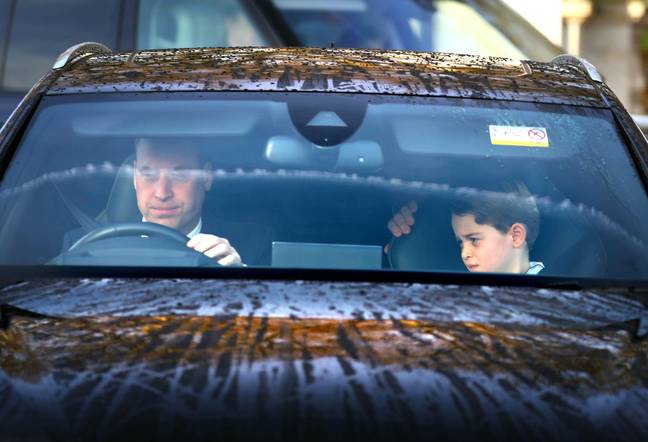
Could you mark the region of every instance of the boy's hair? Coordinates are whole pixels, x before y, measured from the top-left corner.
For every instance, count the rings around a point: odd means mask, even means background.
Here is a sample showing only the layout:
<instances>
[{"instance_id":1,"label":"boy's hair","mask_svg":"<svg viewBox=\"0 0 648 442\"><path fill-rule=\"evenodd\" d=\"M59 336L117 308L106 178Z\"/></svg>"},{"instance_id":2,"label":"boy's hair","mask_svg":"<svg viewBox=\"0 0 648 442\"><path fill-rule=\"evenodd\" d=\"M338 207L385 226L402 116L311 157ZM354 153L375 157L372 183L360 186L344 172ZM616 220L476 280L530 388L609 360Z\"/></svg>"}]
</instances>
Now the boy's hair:
<instances>
[{"instance_id":1,"label":"boy's hair","mask_svg":"<svg viewBox=\"0 0 648 442\"><path fill-rule=\"evenodd\" d=\"M539 231L539 212L534 198L523 183L517 181L500 183L491 190L485 190L473 195L463 196L452 202L451 207L453 215L462 216L472 214L475 218L476 223L491 225L501 232L506 233L514 223L521 223L525 225L527 231L526 240L529 249L533 246Z\"/></svg>"}]
</instances>

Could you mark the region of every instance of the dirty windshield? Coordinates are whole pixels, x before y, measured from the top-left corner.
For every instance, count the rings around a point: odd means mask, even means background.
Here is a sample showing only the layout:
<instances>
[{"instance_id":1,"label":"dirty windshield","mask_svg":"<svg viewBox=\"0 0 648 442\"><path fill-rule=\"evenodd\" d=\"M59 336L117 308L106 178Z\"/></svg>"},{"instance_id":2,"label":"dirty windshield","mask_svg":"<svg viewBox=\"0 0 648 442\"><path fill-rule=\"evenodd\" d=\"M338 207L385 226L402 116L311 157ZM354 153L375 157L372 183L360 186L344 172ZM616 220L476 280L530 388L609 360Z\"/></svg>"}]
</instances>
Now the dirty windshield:
<instances>
[{"instance_id":1,"label":"dirty windshield","mask_svg":"<svg viewBox=\"0 0 648 442\"><path fill-rule=\"evenodd\" d=\"M611 113L602 109L556 105L441 98L422 98L351 94L222 93L183 93L120 94L108 95L44 97L5 174L0 189L0 262L5 265L165 267L248 268L384 270L459 273L474 272L648 280L648 199Z\"/></svg>"}]
</instances>

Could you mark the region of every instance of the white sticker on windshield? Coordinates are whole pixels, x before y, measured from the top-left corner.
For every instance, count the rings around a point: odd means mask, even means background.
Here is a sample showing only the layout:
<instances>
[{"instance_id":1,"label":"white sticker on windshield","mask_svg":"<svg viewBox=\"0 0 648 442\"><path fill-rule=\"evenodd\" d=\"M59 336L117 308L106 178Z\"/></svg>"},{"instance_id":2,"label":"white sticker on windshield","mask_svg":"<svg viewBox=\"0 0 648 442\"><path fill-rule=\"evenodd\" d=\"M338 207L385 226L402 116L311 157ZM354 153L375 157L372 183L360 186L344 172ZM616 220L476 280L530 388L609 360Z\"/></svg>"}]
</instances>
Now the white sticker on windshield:
<instances>
[{"instance_id":1,"label":"white sticker on windshield","mask_svg":"<svg viewBox=\"0 0 648 442\"><path fill-rule=\"evenodd\" d=\"M540 127L505 126L493 125L489 125L491 144L496 145L512 146L531 147L540 147L549 148L549 143L547 129Z\"/></svg>"}]
</instances>

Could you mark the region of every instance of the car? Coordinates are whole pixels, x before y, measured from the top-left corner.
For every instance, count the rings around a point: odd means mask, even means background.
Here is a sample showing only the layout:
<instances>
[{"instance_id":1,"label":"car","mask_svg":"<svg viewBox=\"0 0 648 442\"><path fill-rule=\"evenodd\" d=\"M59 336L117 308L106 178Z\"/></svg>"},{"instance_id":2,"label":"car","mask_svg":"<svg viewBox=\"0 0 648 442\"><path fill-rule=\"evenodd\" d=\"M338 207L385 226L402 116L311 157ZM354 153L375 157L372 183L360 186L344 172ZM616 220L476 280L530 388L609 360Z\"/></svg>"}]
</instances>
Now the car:
<instances>
[{"instance_id":1,"label":"car","mask_svg":"<svg viewBox=\"0 0 648 442\"><path fill-rule=\"evenodd\" d=\"M534 59L547 61L560 54L560 50L521 17L500 1L493 0L486 2L391 0L348 0L335 2L316 0L137 0L57 0L46 2L30 0L5 0L0 6L0 34L0 124L4 122L24 94L48 69L63 50L80 41L97 41L119 50L197 47L204 46L263 46L366 47L455 52Z\"/></svg>"},{"instance_id":2,"label":"car","mask_svg":"<svg viewBox=\"0 0 648 442\"><path fill-rule=\"evenodd\" d=\"M116 52L94 42L71 47L30 91L0 132L0 417L3 439L113 440L124 437L151 440L217 439L385 440L390 439L640 440L648 436L648 197L648 147L646 139L592 65L569 55L545 63L442 53L330 48L210 48ZM532 221L515 221L503 230L498 250L531 252L525 268L476 271L465 250L485 239L461 232L465 214L457 204L486 201L515 213L528 207L540 223L532 242ZM394 238L387 225L410 207L409 234ZM499 226L495 221L470 212L471 228ZM492 190L502 182L519 186L512 190Z\"/></svg>"}]
</instances>

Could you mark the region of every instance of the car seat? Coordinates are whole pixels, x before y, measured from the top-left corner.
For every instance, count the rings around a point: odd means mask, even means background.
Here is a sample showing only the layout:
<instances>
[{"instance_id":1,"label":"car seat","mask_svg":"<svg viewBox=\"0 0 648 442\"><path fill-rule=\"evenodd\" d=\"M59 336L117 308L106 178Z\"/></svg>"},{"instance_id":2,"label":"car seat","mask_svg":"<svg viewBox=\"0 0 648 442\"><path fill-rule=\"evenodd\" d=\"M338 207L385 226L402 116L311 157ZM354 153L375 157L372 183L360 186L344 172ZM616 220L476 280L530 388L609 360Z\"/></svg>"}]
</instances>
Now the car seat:
<instances>
[{"instance_id":1,"label":"car seat","mask_svg":"<svg viewBox=\"0 0 648 442\"><path fill-rule=\"evenodd\" d=\"M411 233L391 240L388 256L388 260L392 268L403 270L422 270L446 272L465 271L465 267L461 261L460 252L451 227L449 206L443 205L426 205L424 201L415 215L416 221Z\"/></svg>"},{"instance_id":2,"label":"car seat","mask_svg":"<svg viewBox=\"0 0 648 442\"><path fill-rule=\"evenodd\" d=\"M540 232L535 244L530 252L532 260L541 261L545 264L545 272L552 275L572 277L603 277L607 271L607 255L602 241L597 232L585 215L568 211L552 210L551 213L541 213Z\"/></svg>"},{"instance_id":3,"label":"car seat","mask_svg":"<svg viewBox=\"0 0 648 442\"><path fill-rule=\"evenodd\" d=\"M95 218L100 224L118 223L137 222L141 220L142 216L138 208L133 183L133 167L134 155L132 154L127 157L119 168L117 173L104 210Z\"/></svg>"}]
</instances>

